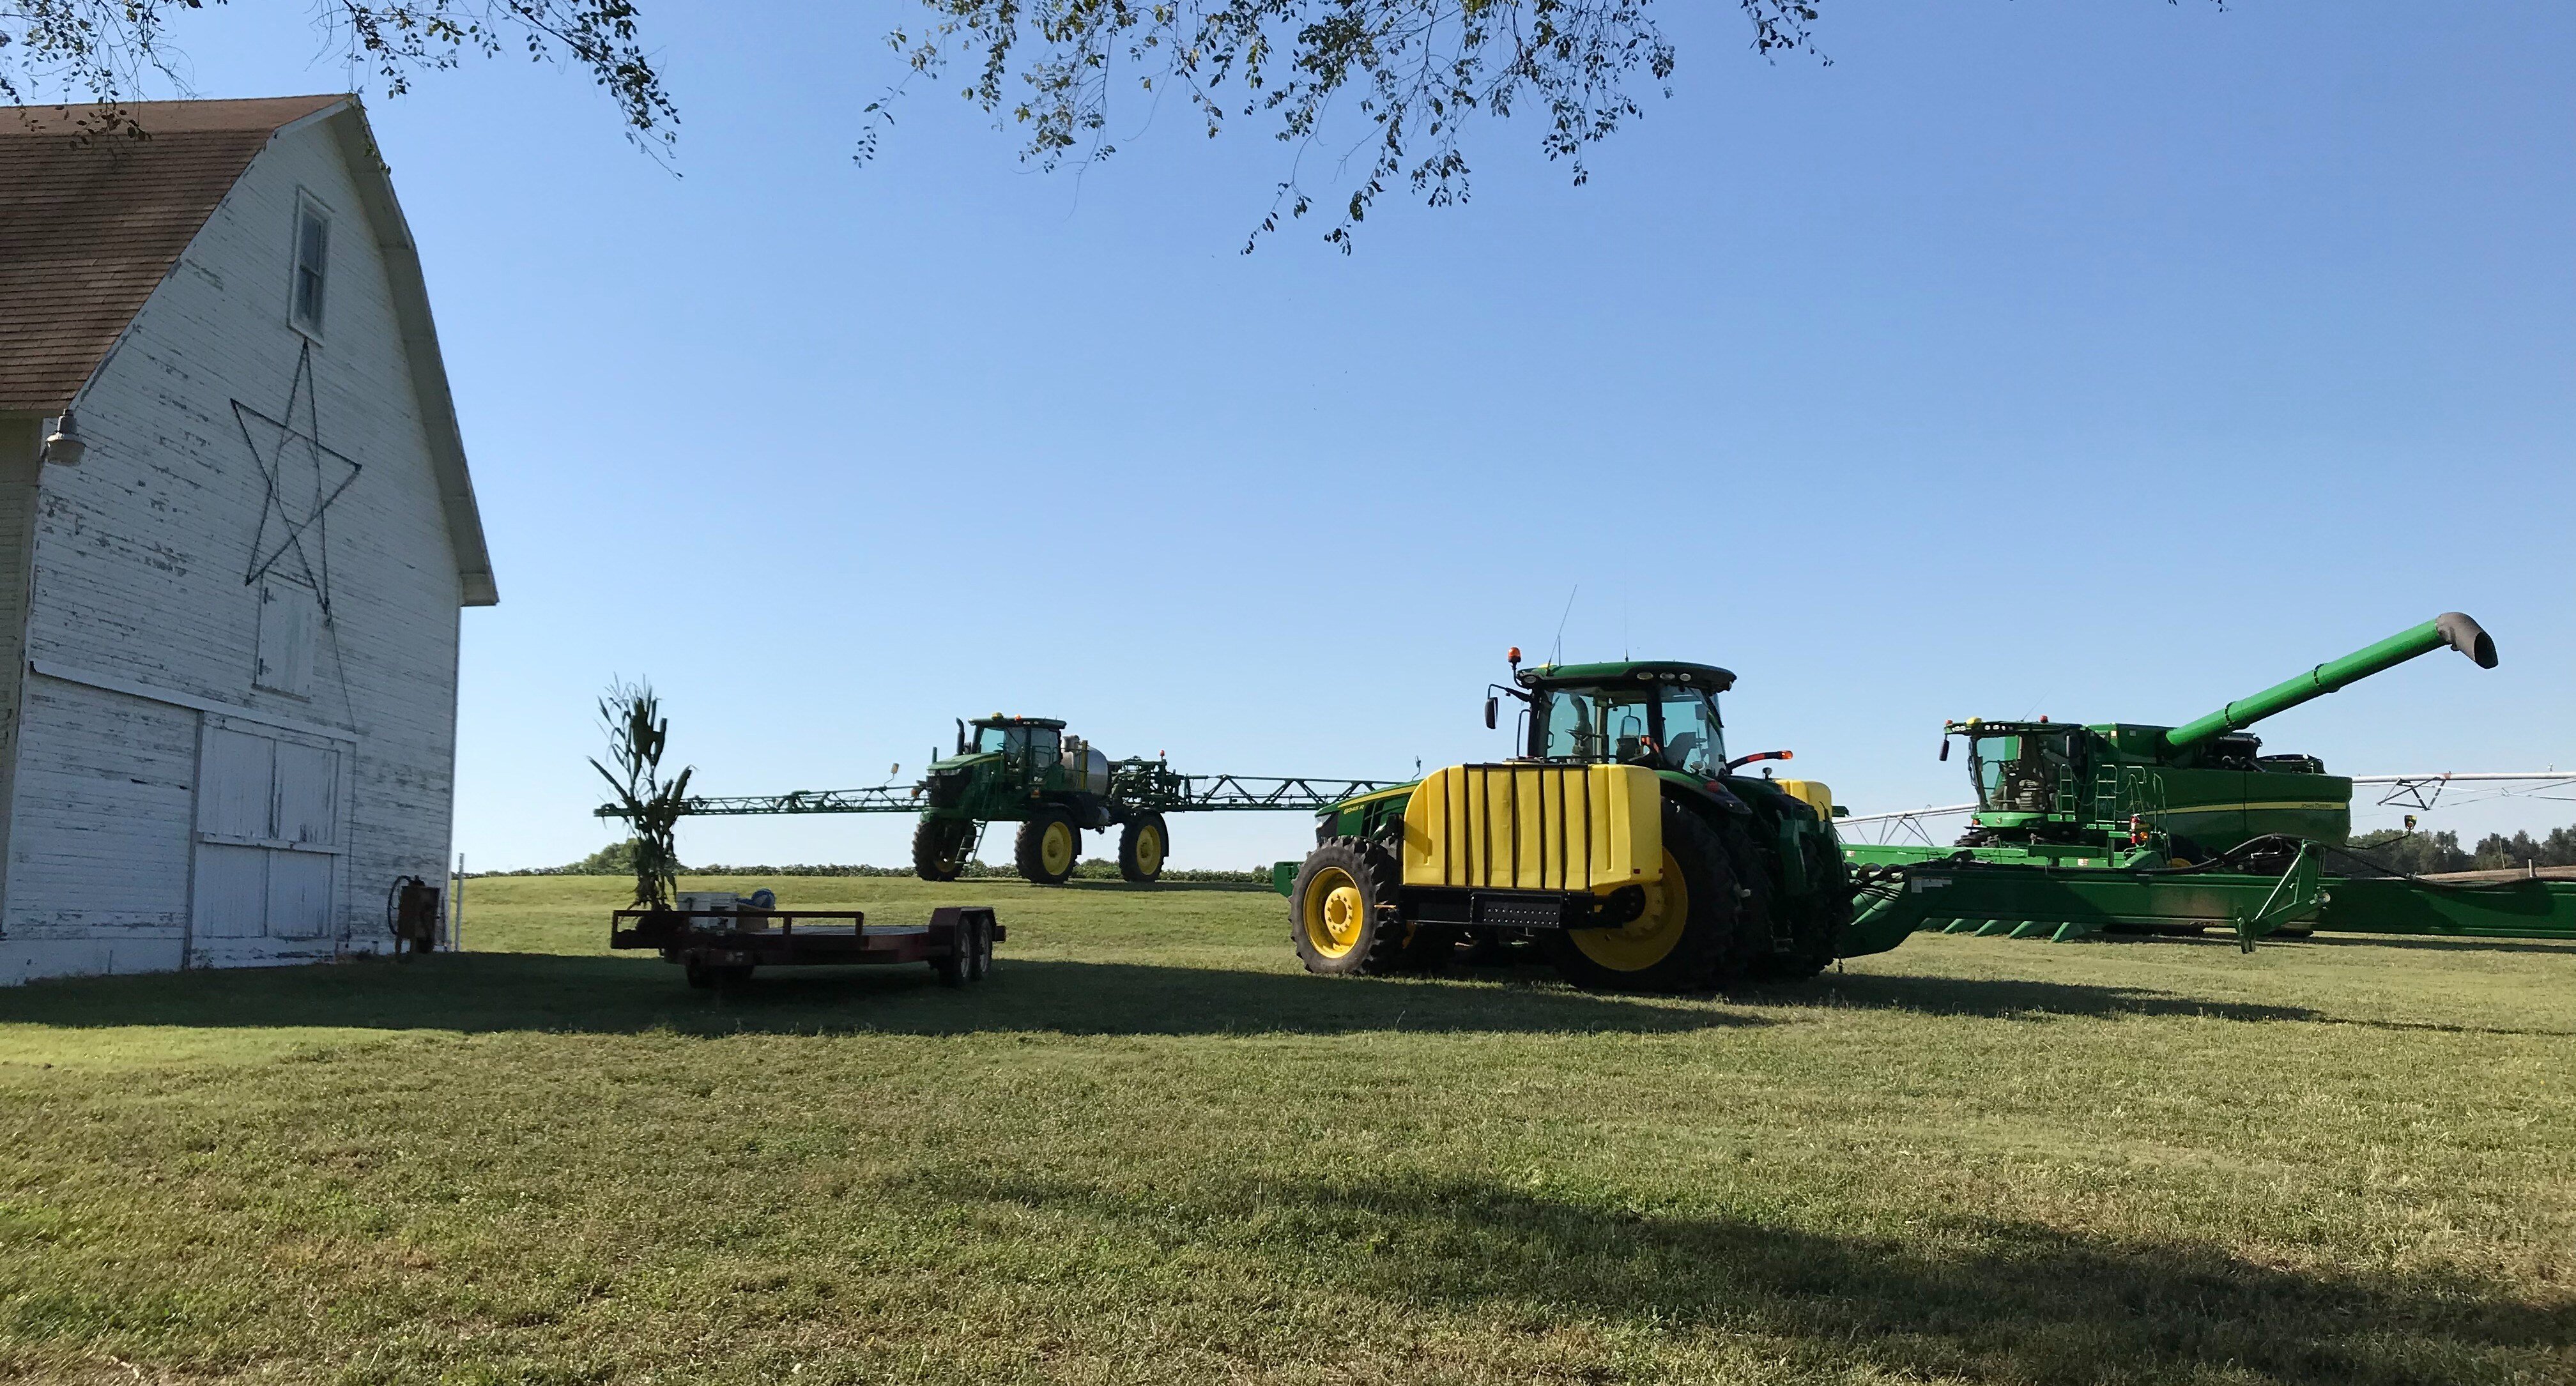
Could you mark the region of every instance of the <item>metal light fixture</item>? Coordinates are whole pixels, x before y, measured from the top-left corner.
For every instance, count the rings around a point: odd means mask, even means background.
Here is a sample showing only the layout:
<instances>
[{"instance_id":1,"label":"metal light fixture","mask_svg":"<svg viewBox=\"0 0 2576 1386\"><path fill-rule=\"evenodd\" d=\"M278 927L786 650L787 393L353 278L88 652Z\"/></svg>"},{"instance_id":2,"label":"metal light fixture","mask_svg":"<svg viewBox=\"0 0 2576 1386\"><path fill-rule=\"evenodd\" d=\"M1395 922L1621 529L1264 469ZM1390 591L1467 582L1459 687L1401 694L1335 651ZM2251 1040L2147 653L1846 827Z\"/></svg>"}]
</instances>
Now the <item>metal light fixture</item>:
<instances>
[{"instance_id":1,"label":"metal light fixture","mask_svg":"<svg viewBox=\"0 0 2576 1386\"><path fill-rule=\"evenodd\" d=\"M67 409L55 422L55 427L43 438L39 458L41 462L67 466L78 466L86 452L86 440L79 434L73 414Z\"/></svg>"}]
</instances>

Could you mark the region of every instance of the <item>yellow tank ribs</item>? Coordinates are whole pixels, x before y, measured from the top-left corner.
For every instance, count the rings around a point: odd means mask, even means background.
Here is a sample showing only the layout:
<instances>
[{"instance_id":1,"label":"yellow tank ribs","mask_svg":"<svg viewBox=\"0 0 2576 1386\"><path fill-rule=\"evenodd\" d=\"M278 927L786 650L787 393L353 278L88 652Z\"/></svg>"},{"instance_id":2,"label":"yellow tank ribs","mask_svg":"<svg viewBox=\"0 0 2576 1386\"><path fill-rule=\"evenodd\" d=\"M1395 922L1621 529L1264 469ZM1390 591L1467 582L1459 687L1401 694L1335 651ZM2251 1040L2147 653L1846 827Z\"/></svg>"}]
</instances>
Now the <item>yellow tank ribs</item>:
<instances>
[{"instance_id":1,"label":"yellow tank ribs","mask_svg":"<svg viewBox=\"0 0 2576 1386\"><path fill-rule=\"evenodd\" d=\"M1517 927L1576 927L1634 916L1644 889L1661 881L1664 859L1659 781L1650 770L1628 765L1468 765L1443 768L1422 781L1404 809L1400 877L1409 912L1424 922Z\"/></svg>"}]
</instances>

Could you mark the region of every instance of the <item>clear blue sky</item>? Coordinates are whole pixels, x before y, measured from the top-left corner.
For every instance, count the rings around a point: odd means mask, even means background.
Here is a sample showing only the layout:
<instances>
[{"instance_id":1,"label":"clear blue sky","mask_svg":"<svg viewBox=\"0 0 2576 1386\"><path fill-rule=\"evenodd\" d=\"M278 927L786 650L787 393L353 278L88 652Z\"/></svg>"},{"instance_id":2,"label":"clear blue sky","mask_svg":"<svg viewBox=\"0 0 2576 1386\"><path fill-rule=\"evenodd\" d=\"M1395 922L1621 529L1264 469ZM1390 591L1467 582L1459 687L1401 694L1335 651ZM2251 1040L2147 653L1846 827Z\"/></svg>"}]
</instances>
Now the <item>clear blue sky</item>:
<instances>
[{"instance_id":1,"label":"clear blue sky","mask_svg":"<svg viewBox=\"0 0 2576 1386\"><path fill-rule=\"evenodd\" d=\"M1477 710L1509 644L1544 653L1565 610L1565 655L1701 658L1739 672L1726 710L1736 750L1785 745L1857 811L1956 801L1964 770L1932 759L1944 715L2177 721L2450 607L2477 615L2503 649L2494 673L2441 653L2269 724L2271 749L2313 751L2341 772L2576 766L2576 6L2368 3L1827 3L1817 31L1834 64L1754 59L1729 5L1664 6L1683 51L1674 97L1598 152L1587 188L1536 156L1533 122L1482 132L1473 204L1434 212L1391 197L1347 259L1298 227L1241 256L1284 155L1252 126L1211 144L1180 111L1119 106L1121 157L1079 179L1024 170L1014 141L934 83L909 97L878 165L852 166L861 108L895 73L878 33L921 12L901 5L648 4L646 18L684 117L674 176L632 151L586 80L508 60L437 76L371 109L424 258L505 601L465 615L458 842L479 868L559 863L600 845L591 699L612 673L651 676L706 792L846 786L914 772L961 712L1062 715L1113 755L1166 750L1184 769L1370 775L1503 751ZM296 4L241 0L181 27L201 95L274 94L345 86ZM690 823L680 845L690 861L904 860L905 820L823 818ZM1175 865L1241 865L1303 851L1306 818L1264 815L1176 823ZM2565 802L2436 815L2466 832L2576 820Z\"/></svg>"}]
</instances>

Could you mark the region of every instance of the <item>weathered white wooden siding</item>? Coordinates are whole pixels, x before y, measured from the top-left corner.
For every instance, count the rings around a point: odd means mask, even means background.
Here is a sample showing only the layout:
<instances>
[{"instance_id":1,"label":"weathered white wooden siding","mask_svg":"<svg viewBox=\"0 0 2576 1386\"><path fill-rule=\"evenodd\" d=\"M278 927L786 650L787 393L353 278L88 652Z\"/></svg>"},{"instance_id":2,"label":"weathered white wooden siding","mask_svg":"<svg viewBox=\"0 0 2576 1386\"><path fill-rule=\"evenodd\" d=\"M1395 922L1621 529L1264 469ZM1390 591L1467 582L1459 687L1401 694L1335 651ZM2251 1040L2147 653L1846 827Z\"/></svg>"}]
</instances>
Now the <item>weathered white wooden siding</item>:
<instances>
[{"instance_id":1,"label":"weathered white wooden siding","mask_svg":"<svg viewBox=\"0 0 2576 1386\"><path fill-rule=\"evenodd\" d=\"M25 701L0 918L0 982L59 972L174 966L248 964L385 948L381 901L397 875L442 881L449 848L460 582L377 235L331 129L319 123L283 134L251 167L144 308L80 405L89 454L79 468L45 467L36 495ZM261 676L262 585L248 578L268 490L232 411L233 400L283 418L305 338L288 326L291 240L299 191L333 213L325 331L310 353L321 440L364 468L324 516L332 605L295 678ZM331 803L289 803L284 827L309 831L318 812L339 840L278 849L227 841L203 822L201 745L217 734L262 734L287 757L332 758ZM190 936L212 901L190 902L210 871L238 886L247 866L257 856L273 929ZM0 513L0 571L5 571L7 516ZM290 648L271 624L272 658ZM302 575L291 559L271 575Z\"/></svg>"}]
</instances>

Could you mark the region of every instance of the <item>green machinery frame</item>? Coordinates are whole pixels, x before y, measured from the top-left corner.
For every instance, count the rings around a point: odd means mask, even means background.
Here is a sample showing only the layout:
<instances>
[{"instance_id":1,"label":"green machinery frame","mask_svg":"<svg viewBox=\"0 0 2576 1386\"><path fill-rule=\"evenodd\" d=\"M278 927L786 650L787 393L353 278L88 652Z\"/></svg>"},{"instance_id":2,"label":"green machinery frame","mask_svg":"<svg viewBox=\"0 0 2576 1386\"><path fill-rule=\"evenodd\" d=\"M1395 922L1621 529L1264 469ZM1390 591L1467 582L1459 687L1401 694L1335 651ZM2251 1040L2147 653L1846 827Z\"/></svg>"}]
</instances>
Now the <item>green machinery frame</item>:
<instances>
[{"instance_id":1,"label":"green machinery frame","mask_svg":"<svg viewBox=\"0 0 2576 1386\"><path fill-rule=\"evenodd\" d=\"M2260 743L2245 727L2437 649L2452 648L2487 669L2498 663L2493 640L2472 619L2452 611L2179 726L1969 720L1944 724L1943 756L1952 737L1967 738L1978 804L1968 833L1956 846L1844 843L1861 894L1846 957L1893 947L1913 929L2067 939L2108 931L2171 932L2226 927L2249 949L2259 937L2317 932L2576 940L2576 880L2507 871L2418 876L2390 870L2347 848L2352 783L2309 755L2258 755Z\"/></svg>"},{"instance_id":2,"label":"green machinery frame","mask_svg":"<svg viewBox=\"0 0 2576 1386\"><path fill-rule=\"evenodd\" d=\"M991 822L1019 824L1014 856L1022 877L1052 885L1069 878L1078 860L1081 832L1118 830L1120 875L1134 884L1158 880L1168 848L1166 814L1265 811L1311 812L1385 788L1394 781L1298 776L1193 775L1177 772L1162 757L1109 760L1052 718L998 715L958 721L954 753L935 757L921 781L835 790L802 790L766 795L690 797L680 805L683 817L901 813L919 815L913 846L916 873L929 880L954 880L975 856ZM623 816L616 805L604 805L595 812L606 819Z\"/></svg>"}]
</instances>

